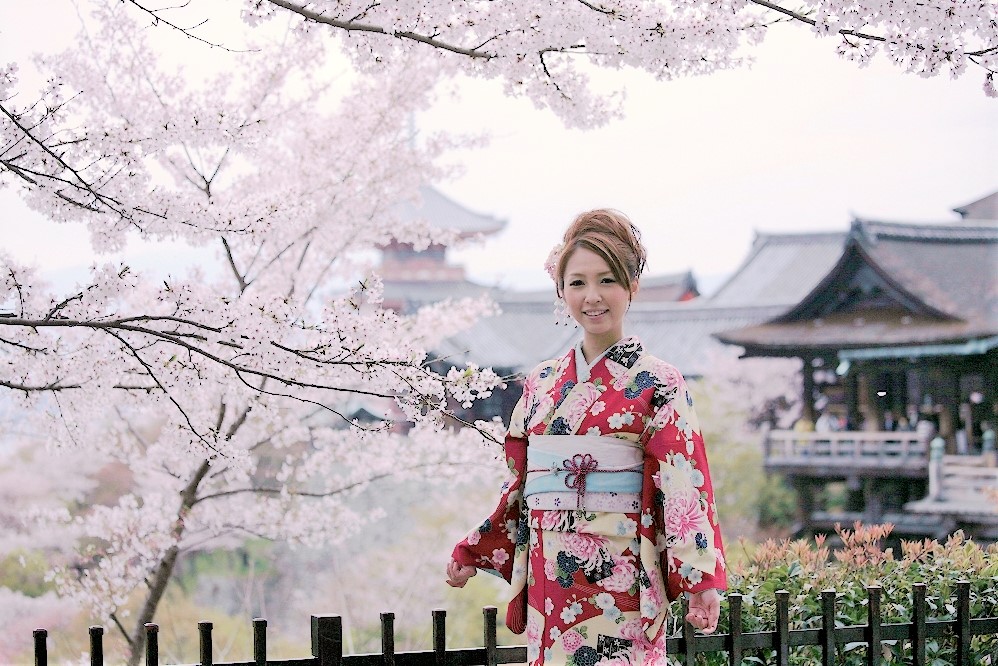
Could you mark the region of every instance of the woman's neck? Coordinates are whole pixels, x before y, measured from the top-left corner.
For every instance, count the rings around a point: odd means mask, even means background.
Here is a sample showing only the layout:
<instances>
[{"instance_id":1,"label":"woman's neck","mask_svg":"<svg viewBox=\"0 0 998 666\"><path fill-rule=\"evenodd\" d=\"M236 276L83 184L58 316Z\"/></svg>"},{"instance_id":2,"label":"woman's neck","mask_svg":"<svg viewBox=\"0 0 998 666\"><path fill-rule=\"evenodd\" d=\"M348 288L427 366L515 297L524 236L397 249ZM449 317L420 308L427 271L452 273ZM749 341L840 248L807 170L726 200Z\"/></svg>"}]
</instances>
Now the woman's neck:
<instances>
[{"instance_id":1,"label":"woman's neck","mask_svg":"<svg viewBox=\"0 0 998 666\"><path fill-rule=\"evenodd\" d=\"M586 336L582 339L581 349L586 362L591 365L596 358L597 358L618 341L624 337L622 335L611 338L598 338Z\"/></svg>"}]
</instances>

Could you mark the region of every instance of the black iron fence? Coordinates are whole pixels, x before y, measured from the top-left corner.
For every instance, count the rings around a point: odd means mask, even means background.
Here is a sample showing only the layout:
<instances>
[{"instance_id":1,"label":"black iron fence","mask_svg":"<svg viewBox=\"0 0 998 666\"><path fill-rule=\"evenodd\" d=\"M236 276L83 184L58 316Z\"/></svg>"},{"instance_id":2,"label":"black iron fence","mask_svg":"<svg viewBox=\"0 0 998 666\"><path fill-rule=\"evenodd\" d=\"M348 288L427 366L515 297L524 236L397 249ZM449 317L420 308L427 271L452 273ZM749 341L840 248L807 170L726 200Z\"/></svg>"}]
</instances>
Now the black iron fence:
<instances>
[{"instance_id":1,"label":"black iron fence","mask_svg":"<svg viewBox=\"0 0 998 666\"><path fill-rule=\"evenodd\" d=\"M776 591L776 623L773 631L742 633L743 597L739 594L727 595L729 634L700 635L686 622L678 635L667 639L666 651L677 664L692 666L709 653L733 666L747 663L789 666L793 648L810 648L821 654L806 663L824 666L838 664L843 647L849 644L852 655L857 643L865 646L865 665L881 665L884 644L904 645L904 662L916 666L928 666L926 647L930 640L950 643L952 658L945 661L958 666L998 665L998 651L984 657L971 651L974 637L998 636L998 617L974 618L970 617L970 582L958 582L952 616L947 619L928 619L925 584L913 584L911 622L883 624L881 620L881 588L874 586L867 587L867 625L836 626L836 591L822 591L822 612L818 628L790 629L789 592ZM253 619L253 660L236 662L214 662L212 656L212 623L199 622L200 666L482 666L526 662L526 646L497 646L497 610L493 606L484 608L484 647L447 649L445 635L445 610L432 611L433 650L396 652L394 645L394 614L381 614L382 650L377 654L343 655L342 619L338 616L311 616L311 657L275 660L267 657L267 620ZM159 666L158 625L147 624L145 666ZM90 627L90 666L103 666L103 627ZM48 666L46 629L34 630L35 666Z\"/></svg>"}]
</instances>

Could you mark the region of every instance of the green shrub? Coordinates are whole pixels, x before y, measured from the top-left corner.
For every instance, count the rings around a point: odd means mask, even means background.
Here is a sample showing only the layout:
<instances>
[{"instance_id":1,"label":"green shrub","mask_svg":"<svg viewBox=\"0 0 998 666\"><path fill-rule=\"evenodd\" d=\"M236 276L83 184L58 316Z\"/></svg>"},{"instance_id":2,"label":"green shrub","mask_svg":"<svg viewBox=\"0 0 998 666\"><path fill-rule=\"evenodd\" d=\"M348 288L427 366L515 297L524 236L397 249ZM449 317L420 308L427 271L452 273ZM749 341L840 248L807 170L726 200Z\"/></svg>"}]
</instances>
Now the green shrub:
<instances>
[{"instance_id":1,"label":"green shrub","mask_svg":"<svg viewBox=\"0 0 998 666\"><path fill-rule=\"evenodd\" d=\"M821 628L821 591L836 590L836 626L867 625L868 585L881 587L881 624L906 623L912 620L913 584L925 583L928 621L956 619L956 582L969 580L971 618L998 617L998 545L983 547L966 539L958 532L943 544L933 540L902 542L899 555L881 545L893 526L855 524L853 531L836 526L843 547L831 553L820 536L814 543L802 540L766 541L748 554L746 563L729 571L729 592L743 595L742 632L774 631L776 614L775 592L785 589L789 594L790 629ZM970 664L998 665L998 635L973 637ZM955 639L931 640L927 642L927 663L936 666L955 664ZM887 641L882 646L882 664L911 663L911 641ZM840 645L834 663L843 666L860 666L867 663L865 643ZM819 646L793 648L790 663L804 665L821 664ZM743 664L775 664L775 650L753 650ZM727 653L702 654L697 662L706 665L727 664ZM729 633L727 614L723 611L718 633Z\"/></svg>"}]
</instances>

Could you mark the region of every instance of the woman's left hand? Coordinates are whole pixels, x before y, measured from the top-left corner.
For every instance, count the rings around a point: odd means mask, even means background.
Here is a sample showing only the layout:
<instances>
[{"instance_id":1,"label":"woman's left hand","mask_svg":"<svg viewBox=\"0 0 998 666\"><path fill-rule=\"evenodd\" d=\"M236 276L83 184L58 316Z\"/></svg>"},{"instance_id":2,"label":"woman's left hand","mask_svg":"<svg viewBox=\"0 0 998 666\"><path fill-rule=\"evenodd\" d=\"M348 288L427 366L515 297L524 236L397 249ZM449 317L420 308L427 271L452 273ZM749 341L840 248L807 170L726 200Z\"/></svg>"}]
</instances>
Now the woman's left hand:
<instances>
[{"instance_id":1,"label":"woman's left hand","mask_svg":"<svg viewBox=\"0 0 998 666\"><path fill-rule=\"evenodd\" d=\"M716 630L720 613L720 595L716 589L711 588L697 593L690 593L689 598L689 607L686 619L691 625L705 633L711 633Z\"/></svg>"}]
</instances>

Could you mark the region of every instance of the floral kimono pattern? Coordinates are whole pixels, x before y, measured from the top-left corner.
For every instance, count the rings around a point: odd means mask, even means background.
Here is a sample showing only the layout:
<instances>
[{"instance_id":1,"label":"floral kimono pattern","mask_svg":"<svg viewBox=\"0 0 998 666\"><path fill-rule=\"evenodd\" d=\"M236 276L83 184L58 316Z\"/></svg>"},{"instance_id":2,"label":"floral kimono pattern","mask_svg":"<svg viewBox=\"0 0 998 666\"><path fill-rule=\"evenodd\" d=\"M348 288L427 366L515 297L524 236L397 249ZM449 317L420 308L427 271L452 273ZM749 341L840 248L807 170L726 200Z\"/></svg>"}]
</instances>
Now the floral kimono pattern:
<instances>
[{"instance_id":1,"label":"floral kimono pattern","mask_svg":"<svg viewBox=\"0 0 998 666\"><path fill-rule=\"evenodd\" d=\"M580 382L573 350L561 358L543 362L526 377L523 394L512 413L504 450L510 473L496 510L453 549L454 560L499 575L511 583L513 594L505 620L513 632L526 632L530 665L640 664L652 659L670 602L681 593L726 588L725 561L703 441L685 379L673 366L645 353L637 338L623 338L589 369L589 377ZM528 496L528 439L533 435L587 435L567 442L608 436L639 447L641 485L630 504L611 492L593 492L584 505L586 457L579 455L564 460L564 492L548 495L546 508L531 508L534 496Z\"/></svg>"}]
</instances>

